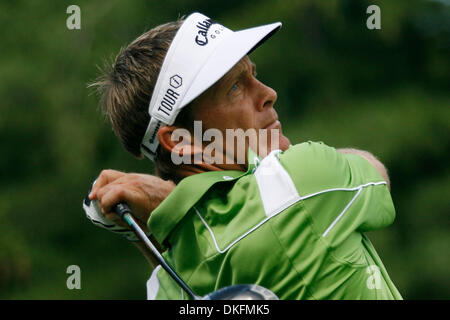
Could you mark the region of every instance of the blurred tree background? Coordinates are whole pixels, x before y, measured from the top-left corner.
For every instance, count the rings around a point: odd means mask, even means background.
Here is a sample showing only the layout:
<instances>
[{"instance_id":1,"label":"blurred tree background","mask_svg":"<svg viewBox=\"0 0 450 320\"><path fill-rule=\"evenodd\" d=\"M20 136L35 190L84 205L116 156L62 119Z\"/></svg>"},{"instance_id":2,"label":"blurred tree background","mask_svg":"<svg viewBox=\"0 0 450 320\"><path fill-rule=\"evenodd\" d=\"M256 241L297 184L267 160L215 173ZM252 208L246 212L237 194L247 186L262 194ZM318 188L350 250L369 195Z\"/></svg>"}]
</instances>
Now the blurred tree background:
<instances>
[{"instance_id":1,"label":"blurred tree background","mask_svg":"<svg viewBox=\"0 0 450 320\"><path fill-rule=\"evenodd\" d=\"M98 97L85 86L98 75L97 67L146 30L194 11L202 12L235 30L276 21L284 22L281 31L251 56L257 65L259 78L278 91L277 108L286 133L293 143L309 140L322 141L334 147L355 147L372 151L389 168L397 217L392 226L369 235L399 290L406 299L450 299L450 188L448 163L450 147L450 0L372 1L329 0L281 1L134 0L130 1L0 1L0 37L1 41L0 72L0 179L0 299L146 299L145 283L151 272L145 260L135 248L121 237L95 227L85 217L81 203L93 178L104 168L151 173L153 169L149 160L138 161L124 151L98 109ZM381 8L381 30L368 30L366 8L374 3ZM67 6L75 4L81 8L81 30L67 30ZM73 264L81 267L81 290L68 290L66 268Z\"/></svg>"}]
</instances>

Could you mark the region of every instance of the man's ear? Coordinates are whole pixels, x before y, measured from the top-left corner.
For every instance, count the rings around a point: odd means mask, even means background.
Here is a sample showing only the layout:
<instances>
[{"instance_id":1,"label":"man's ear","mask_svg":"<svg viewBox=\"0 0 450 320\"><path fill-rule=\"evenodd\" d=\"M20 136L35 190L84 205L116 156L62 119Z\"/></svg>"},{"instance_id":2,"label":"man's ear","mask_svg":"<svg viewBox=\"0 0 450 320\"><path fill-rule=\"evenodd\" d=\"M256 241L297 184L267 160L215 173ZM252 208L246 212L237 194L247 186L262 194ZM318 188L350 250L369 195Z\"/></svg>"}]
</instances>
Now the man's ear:
<instances>
[{"instance_id":1,"label":"man's ear","mask_svg":"<svg viewBox=\"0 0 450 320\"><path fill-rule=\"evenodd\" d=\"M177 142L172 141L172 136L173 132L178 128L175 126L162 126L158 131L157 135L158 135L159 142L161 147L167 151L171 152L174 148L177 143Z\"/></svg>"},{"instance_id":2,"label":"man's ear","mask_svg":"<svg viewBox=\"0 0 450 320\"><path fill-rule=\"evenodd\" d=\"M171 153L172 152L179 154L181 156L186 155L190 153L193 154L194 146L193 139L191 133L186 129L180 128L176 126L162 126L158 132L158 137L160 144L161 148Z\"/></svg>"}]
</instances>

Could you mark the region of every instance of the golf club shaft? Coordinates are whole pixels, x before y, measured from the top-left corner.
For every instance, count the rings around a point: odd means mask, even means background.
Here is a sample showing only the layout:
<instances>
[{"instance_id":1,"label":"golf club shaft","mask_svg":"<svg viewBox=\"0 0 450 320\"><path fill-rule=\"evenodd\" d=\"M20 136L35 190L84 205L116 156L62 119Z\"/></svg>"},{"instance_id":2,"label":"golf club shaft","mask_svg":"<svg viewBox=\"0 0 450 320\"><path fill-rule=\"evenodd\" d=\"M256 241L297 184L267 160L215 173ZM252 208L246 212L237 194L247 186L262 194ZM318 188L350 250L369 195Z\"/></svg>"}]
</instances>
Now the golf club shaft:
<instances>
[{"instance_id":1,"label":"golf club shaft","mask_svg":"<svg viewBox=\"0 0 450 320\"><path fill-rule=\"evenodd\" d=\"M194 293L191 289L178 275L170 266L154 245L148 238L144 232L132 216L131 211L127 205L123 203L119 203L119 204L115 206L115 210L119 215L131 228L135 233L138 238L142 241L162 267L192 299L197 300L202 299Z\"/></svg>"}]
</instances>

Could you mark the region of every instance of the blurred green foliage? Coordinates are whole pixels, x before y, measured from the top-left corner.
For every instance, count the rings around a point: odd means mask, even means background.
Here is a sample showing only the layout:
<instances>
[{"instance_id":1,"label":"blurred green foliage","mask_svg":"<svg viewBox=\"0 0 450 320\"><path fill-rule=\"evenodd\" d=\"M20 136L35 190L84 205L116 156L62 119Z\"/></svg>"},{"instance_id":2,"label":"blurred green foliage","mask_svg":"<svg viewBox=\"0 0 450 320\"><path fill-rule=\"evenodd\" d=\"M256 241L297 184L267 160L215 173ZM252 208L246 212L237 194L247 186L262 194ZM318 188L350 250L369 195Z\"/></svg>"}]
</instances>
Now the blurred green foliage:
<instances>
[{"instance_id":1,"label":"blurred green foliage","mask_svg":"<svg viewBox=\"0 0 450 320\"><path fill-rule=\"evenodd\" d=\"M151 272L139 252L122 238L95 227L85 218L81 202L93 178L104 168L152 173L150 161L138 161L124 151L98 110L98 98L86 89L86 84L99 74L96 68L147 29L195 11L205 13L235 30L275 21L284 22L281 31L252 55L260 79L278 91L277 108L286 133L293 143L309 140L319 140L336 147L355 147L372 151L389 168L392 185L392 194L397 211L396 221L388 228L369 234L395 283L406 299L450 298L450 188L448 163L450 146L450 1L353 1L273 0L251 1L233 0L217 2L202 0L132 1L0 1L0 34L2 53L0 57L0 180L0 299L145 299L145 284ZM81 290L68 290L66 268L72 264L80 265L82 272ZM81 7L81 30L68 30L66 7L75 3ZM381 30L368 30L366 9L372 3L381 7Z\"/></svg>"}]
</instances>

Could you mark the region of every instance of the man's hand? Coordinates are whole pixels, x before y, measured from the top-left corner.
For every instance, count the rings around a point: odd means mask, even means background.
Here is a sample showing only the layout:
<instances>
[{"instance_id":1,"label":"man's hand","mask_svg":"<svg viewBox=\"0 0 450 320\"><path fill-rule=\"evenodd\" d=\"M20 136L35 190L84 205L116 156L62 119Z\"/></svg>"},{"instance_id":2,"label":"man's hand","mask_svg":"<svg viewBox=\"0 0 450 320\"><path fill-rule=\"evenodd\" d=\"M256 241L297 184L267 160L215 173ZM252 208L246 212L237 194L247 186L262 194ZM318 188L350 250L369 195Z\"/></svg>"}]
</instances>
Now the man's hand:
<instances>
[{"instance_id":1,"label":"man's hand","mask_svg":"<svg viewBox=\"0 0 450 320\"><path fill-rule=\"evenodd\" d=\"M343 153L349 153L356 154L363 157L369 161L375 168L380 174L386 182L387 184L388 189L390 190L390 181L389 176L387 170L383 164L372 154L369 152L361 150L359 150L351 148L343 148L341 149L337 149L338 152Z\"/></svg>"},{"instance_id":2,"label":"man's hand","mask_svg":"<svg viewBox=\"0 0 450 320\"><path fill-rule=\"evenodd\" d=\"M114 170L103 170L97 179L89 195L89 200L97 199L98 203L103 215L108 219L123 227L129 228L112 210L113 206L120 202L126 202L130 207L134 216L141 227L147 232L147 221L151 213L170 193L175 188L175 184L171 181L166 181L151 175L131 173L126 173Z\"/></svg>"}]
</instances>

